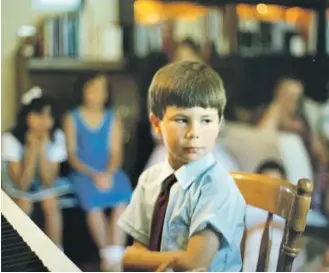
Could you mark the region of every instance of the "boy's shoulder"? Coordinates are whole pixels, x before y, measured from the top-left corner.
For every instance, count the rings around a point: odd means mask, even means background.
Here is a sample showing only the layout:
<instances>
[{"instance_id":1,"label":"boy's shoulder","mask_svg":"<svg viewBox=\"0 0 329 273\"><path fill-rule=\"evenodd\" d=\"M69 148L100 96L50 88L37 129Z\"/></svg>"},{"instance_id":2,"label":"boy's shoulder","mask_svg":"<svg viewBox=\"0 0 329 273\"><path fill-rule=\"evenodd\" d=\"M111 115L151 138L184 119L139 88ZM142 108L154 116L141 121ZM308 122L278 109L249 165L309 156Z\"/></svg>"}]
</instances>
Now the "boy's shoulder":
<instances>
[{"instance_id":1,"label":"boy's shoulder","mask_svg":"<svg viewBox=\"0 0 329 273\"><path fill-rule=\"evenodd\" d=\"M152 166L143 171L139 178L138 184L143 185L141 186L146 186L151 183L157 180L161 180L162 181L161 179L163 175L165 167L166 167L166 163L167 162L163 161Z\"/></svg>"},{"instance_id":2,"label":"boy's shoulder","mask_svg":"<svg viewBox=\"0 0 329 273\"><path fill-rule=\"evenodd\" d=\"M239 199L245 201L238 187L230 173L225 169L219 161L216 161L216 163L214 166L204 173L200 180L200 187L206 188L210 191L215 195L219 195L223 196L226 195L235 196Z\"/></svg>"}]
</instances>

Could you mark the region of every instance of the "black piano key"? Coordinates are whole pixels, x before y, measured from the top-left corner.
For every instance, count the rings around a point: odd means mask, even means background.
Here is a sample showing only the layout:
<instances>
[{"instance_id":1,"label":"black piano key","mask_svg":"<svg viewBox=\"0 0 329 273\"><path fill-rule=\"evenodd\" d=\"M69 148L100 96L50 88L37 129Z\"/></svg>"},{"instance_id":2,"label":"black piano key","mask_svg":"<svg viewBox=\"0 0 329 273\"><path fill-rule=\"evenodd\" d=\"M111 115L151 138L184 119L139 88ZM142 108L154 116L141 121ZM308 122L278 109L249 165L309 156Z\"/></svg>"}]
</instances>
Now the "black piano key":
<instances>
[{"instance_id":1,"label":"black piano key","mask_svg":"<svg viewBox=\"0 0 329 273\"><path fill-rule=\"evenodd\" d=\"M11 253L12 252L24 252L28 250L28 246L26 244L24 245L25 244L22 244L13 246L12 247L11 249L1 249L1 255L4 256L2 255L6 256L6 255Z\"/></svg>"},{"instance_id":2,"label":"black piano key","mask_svg":"<svg viewBox=\"0 0 329 273\"><path fill-rule=\"evenodd\" d=\"M2 256L2 265L6 266L6 265L10 266L12 264L28 263L29 262L39 258L32 252L26 252L24 253L18 253L11 255L5 259L4 260Z\"/></svg>"},{"instance_id":3,"label":"black piano key","mask_svg":"<svg viewBox=\"0 0 329 273\"><path fill-rule=\"evenodd\" d=\"M45 267L41 267L39 268L34 270L26 271L27 272L47 272L48 269Z\"/></svg>"},{"instance_id":4,"label":"black piano key","mask_svg":"<svg viewBox=\"0 0 329 273\"><path fill-rule=\"evenodd\" d=\"M49 272L49 270L42 262L36 254L30 248L19 234L1 213L1 268L3 272Z\"/></svg>"}]
</instances>

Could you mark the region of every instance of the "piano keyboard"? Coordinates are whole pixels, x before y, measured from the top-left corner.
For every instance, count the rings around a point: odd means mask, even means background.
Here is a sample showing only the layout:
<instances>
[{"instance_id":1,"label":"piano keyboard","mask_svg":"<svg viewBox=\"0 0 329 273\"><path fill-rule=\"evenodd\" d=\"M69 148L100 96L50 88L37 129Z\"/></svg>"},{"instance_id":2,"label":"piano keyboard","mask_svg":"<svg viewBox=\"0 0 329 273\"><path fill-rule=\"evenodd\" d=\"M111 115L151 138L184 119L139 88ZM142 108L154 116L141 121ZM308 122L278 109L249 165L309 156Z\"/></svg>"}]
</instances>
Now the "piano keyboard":
<instances>
[{"instance_id":1,"label":"piano keyboard","mask_svg":"<svg viewBox=\"0 0 329 273\"><path fill-rule=\"evenodd\" d=\"M48 238L20 208L1 190L1 272L8 272L81 272L81 270L67 258L63 252Z\"/></svg>"},{"instance_id":2,"label":"piano keyboard","mask_svg":"<svg viewBox=\"0 0 329 273\"><path fill-rule=\"evenodd\" d=\"M41 261L37 256L25 242L18 233L1 213L1 270L5 272L49 272L48 268L45 267Z\"/></svg>"}]
</instances>

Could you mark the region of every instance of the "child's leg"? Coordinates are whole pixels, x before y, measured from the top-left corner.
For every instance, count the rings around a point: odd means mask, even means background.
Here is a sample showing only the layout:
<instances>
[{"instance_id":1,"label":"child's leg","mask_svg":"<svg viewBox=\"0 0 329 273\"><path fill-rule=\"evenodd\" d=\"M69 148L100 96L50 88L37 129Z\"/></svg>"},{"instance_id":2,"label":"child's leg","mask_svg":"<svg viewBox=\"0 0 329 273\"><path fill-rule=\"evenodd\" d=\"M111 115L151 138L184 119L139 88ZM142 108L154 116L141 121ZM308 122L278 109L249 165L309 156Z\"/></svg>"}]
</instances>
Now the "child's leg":
<instances>
[{"instance_id":1,"label":"child's leg","mask_svg":"<svg viewBox=\"0 0 329 273\"><path fill-rule=\"evenodd\" d=\"M111 245L101 250L101 256L104 262L101 266L104 271L108 271L117 272L122 271L122 259L125 249L126 238L126 234L118 227L117 223L118 219L123 212L126 206L122 204L112 210L112 212L108 220L109 225L108 226L108 234L109 242Z\"/></svg>"},{"instance_id":2,"label":"child's leg","mask_svg":"<svg viewBox=\"0 0 329 273\"><path fill-rule=\"evenodd\" d=\"M53 197L40 202L44 213L45 221L45 232L53 242L57 245L61 247L62 245L62 215L59 206L57 198Z\"/></svg>"},{"instance_id":3,"label":"child's leg","mask_svg":"<svg viewBox=\"0 0 329 273\"><path fill-rule=\"evenodd\" d=\"M87 212L87 224L92 237L96 245L99 250L99 254L101 259L101 267L102 271L113 271L111 267L112 263L112 250L110 245L109 247L109 238L107 233L108 227L105 214L102 210L96 209Z\"/></svg>"},{"instance_id":4,"label":"child's leg","mask_svg":"<svg viewBox=\"0 0 329 273\"><path fill-rule=\"evenodd\" d=\"M126 236L124 232L117 227L117 222L119 217L122 213L126 206L127 205L119 205L118 207L114 208L108 220L103 212L93 211L88 213L88 220L90 223L90 231L95 234L93 236L100 250L101 263L101 267L103 271L110 271L117 272L122 270L121 265L122 257L124 253L124 248L126 241Z\"/></svg>"},{"instance_id":5,"label":"child's leg","mask_svg":"<svg viewBox=\"0 0 329 273\"><path fill-rule=\"evenodd\" d=\"M30 216L31 213L33 208L32 202L27 200L22 199L14 198L15 203L20 207L22 211L26 213L26 214Z\"/></svg>"},{"instance_id":6,"label":"child's leg","mask_svg":"<svg viewBox=\"0 0 329 273\"><path fill-rule=\"evenodd\" d=\"M126 207L126 204L122 204L113 209L113 210L109 218L110 227L109 232L109 237L112 245L119 246L125 246L127 237L124 231L118 227L117 223L119 218L124 211Z\"/></svg>"},{"instance_id":7,"label":"child's leg","mask_svg":"<svg viewBox=\"0 0 329 273\"><path fill-rule=\"evenodd\" d=\"M99 209L93 209L95 210L88 211L87 214L87 222L88 228L95 243L99 250L104 248L109 245L108 244L107 228L106 217L103 211Z\"/></svg>"}]
</instances>

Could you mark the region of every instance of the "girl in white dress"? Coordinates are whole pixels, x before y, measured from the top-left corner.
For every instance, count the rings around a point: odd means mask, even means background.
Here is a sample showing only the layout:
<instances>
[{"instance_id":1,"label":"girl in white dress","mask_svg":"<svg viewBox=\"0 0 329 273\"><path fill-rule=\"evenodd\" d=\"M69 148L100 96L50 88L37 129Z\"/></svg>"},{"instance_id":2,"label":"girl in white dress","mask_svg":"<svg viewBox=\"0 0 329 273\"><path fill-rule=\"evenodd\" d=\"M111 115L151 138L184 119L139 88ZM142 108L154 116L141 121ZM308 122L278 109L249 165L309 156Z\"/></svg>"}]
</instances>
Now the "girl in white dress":
<instances>
[{"instance_id":1,"label":"girl in white dress","mask_svg":"<svg viewBox=\"0 0 329 273\"><path fill-rule=\"evenodd\" d=\"M56 127L57 122L54 113L54 105L52 100L42 96L42 90L38 87L34 87L23 96L21 106L17 118L16 123L13 128L2 135L2 188L17 204L26 214L30 215L33 208L33 203L40 201L44 213L45 225L45 231L52 241L60 247L62 243L62 219L57 197L71 191L69 180L59 177L60 163L67 159L64 134Z\"/></svg>"}]
</instances>

